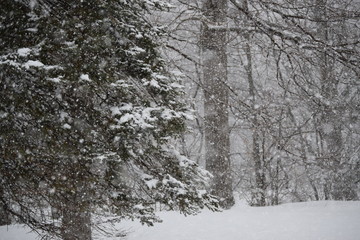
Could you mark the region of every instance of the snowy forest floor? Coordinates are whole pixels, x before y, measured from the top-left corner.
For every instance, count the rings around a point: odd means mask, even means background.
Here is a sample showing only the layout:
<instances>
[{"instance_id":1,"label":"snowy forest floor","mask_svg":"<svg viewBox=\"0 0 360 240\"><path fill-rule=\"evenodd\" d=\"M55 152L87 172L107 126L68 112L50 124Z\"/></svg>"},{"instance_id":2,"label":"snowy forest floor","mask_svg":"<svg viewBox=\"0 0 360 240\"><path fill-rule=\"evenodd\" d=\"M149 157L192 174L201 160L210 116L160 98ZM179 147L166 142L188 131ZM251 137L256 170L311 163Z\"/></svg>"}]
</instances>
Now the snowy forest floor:
<instances>
[{"instance_id":1,"label":"snowy forest floor","mask_svg":"<svg viewBox=\"0 0 360 240\"><path fill-rule=\"evenodd\" d=\"M121 223L121 228L130 232L125 240L243 240L356 240L360 239L360 201L348 202L322 201L320 202L292 203L269 207L250 207L241 203L229 210L217 213L213 213L209 211L204 211L199 215L186 217L174 212L162 212L158 215L163 219L163 223L157 224L153 227L147 227L135 222L125 222ZM35 233L26 233L30 230L19 226L0 227L0 240L33 240L37 239Z\"/></svg>"}]
</instances>

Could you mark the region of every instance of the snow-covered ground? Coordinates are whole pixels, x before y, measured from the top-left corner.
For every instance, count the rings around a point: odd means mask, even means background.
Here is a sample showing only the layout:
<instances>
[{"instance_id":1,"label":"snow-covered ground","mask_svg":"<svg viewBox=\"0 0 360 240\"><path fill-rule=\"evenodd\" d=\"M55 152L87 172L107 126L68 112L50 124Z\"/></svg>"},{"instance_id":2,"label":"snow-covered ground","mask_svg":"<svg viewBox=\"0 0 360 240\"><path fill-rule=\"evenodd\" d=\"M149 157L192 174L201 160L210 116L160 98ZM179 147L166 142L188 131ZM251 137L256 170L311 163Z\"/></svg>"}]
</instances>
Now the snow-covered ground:
<instances>
[{"instance_id":1,"label":"snow-covered ground","mask_svg":"<svg viewBox=\"0 0 360 240\"><path fill-rule=\"evenodd\" d=\"M244 204L239 204L230 210L218 213L214 213L206 211L196 216L190 216L186 217L172 212L163 212L159 214L164 222L153 227L147 227L135 222L125 222L121 224L122 228L130 232L126 239L129 240L360 240L360 201L350 202L323 201L320 202L294 203L271 207L249 207ZM27 234L27 229L12 226L10 227L0 227L0 240L31 240L36 239L34 233Z\"/></svg>"}]
</instances>

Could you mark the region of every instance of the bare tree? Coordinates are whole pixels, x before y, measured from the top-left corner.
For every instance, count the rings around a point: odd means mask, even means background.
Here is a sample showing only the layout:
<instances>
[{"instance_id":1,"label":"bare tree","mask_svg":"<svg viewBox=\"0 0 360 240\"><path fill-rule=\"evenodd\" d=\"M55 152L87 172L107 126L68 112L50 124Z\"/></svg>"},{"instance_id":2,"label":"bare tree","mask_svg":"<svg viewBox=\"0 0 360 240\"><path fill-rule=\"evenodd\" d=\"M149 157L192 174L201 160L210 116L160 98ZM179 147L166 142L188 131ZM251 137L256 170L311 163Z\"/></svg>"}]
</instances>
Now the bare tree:
<instances>
[{"instance_id":1,"label":"bare tree","mask_svg":"<svg viewBox=\"0 0 360 240\"><path fill-rule=\"evenodd\" d=\"M221 198L221 205L225 208L229 208L234 204L234 200L232 190L232 184L229 155L230 151L228 101L229 95L227 83L227 53L226 48L227 36L227 32L223 30L217 30L217 27L222 27L226 24L227 8L227 0L205 0L203 6L204 18L201 35L201 45L203 57L204 99L204 113L206 161L206 169L210 171L214 176L213 193Z\"/></svg>"}]
</instances>

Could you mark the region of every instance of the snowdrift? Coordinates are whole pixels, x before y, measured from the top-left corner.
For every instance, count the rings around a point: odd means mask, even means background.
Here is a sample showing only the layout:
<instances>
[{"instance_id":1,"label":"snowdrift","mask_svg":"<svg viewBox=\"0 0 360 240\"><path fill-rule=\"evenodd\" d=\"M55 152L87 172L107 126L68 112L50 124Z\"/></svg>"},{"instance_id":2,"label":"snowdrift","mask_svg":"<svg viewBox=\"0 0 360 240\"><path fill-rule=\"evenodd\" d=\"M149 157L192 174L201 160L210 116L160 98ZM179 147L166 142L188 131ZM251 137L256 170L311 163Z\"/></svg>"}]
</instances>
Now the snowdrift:
<instances>
[{"instance_id":1,"label":"snowdrift","mask_svg":"<svg viewBox=\"0 0 360 240\"><path fill-rule=\"evenodd\" d=\"M198 215L185 217L175 212L164 212L158 213L164 222L153 227L147 227L135 222L130 221L121 223L119 227L129 232L125 240L360 240L360 201L348 202L322 201L319 202L293 203L270 207L250 207L240 203L230 210L217 213L205 211ZM0 240L35 240L37 235L34 233L28 233L30 230L17 224L16 226L0 227ZM95 239L115 239L113 238L95 237Z\"/></svg>"}]
</instances>

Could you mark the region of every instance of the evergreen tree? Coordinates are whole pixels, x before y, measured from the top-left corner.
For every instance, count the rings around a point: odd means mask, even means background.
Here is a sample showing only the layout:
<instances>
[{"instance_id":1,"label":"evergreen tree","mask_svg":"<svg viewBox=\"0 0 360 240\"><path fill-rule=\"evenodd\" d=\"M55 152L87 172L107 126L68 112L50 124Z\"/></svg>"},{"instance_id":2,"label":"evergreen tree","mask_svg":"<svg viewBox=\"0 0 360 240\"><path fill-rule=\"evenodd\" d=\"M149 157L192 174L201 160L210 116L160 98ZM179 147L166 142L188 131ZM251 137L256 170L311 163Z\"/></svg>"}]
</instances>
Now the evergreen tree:
<instances>
[{"instance_id":1,"label":"evergreen tree","mask_svg":"<svg viewBox=\"0 0 360 240\"><path fill-rule=\"evenodd\" d=\"M154 203L161 202L186 214L193 214L205 206L216 210L217 201L204 191L208 174L171 147L171 139L176 138L184 129L187 109L179 100L181 92L178 84L166 71L165 64L156 52L158 37L164 33L162 28L154 26L144 17L153 8L162 9L167 6L160 1L144 0L122 1L108 0L76 1L18 1L6 0L1 2L0 51L0 175L1 179L0 200L4 210L36 230L42 230L53 236L60 236L64 239L91 239L91 227L99 227L92 216L98 215L107 216L115 215L117 220L124 218L138 218L144 223L151 225L158 220L154 213Z\"/></svg>"}]
</instances>

